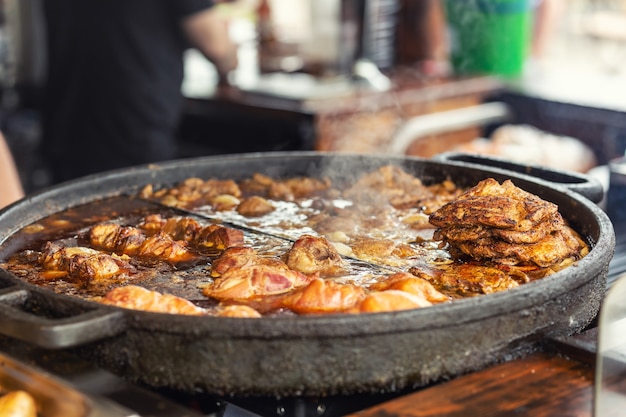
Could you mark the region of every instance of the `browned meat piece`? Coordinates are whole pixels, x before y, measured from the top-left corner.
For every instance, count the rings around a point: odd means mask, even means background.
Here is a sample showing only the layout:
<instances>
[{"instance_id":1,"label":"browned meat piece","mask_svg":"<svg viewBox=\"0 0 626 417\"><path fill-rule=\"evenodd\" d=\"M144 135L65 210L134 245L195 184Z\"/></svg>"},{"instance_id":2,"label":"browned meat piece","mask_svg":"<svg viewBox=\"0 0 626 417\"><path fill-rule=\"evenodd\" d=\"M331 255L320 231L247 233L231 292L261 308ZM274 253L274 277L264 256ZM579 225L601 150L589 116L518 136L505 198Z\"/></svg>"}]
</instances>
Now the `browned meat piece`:
<instances>
[{"instance_id":1,"label":"browned meat piece","mask_svg":"<svg viewBox=\"0 0 626 417\"><path fill-rule=\"evenodd\" d=\"M264 257L260 256L253 250L249 248L234 247L227 250L213 262L211 272L212 276L217 277L214 282L202 290L205 296L223 300L243 300L258 296L274 295L284 293L307 284L313 278L296 271L292 270L283 262L275 258Z\"/></svg>"},{"instance_id":2,"label":"browned meat piece","mask_svg":"<svg viewBox=\"0 0 626 417\"><path fill-rule=\"evenodd\" d=\"M161 232L168 234L172 239L184 242L193 247L208 248L213 248L218 250L222 250L229 247L242 245L244 242L244 235L243 231L214 224L203 226L193 218L187 217L174 217L166 219L159 215L150 215L138 226L143 230L149 231L151 235Z\"/></svg>"},{"instance_id":3,"label":"browned meat piece","mask_svg":"<svg viewBox=\"0 0 626 417\"><path fill-rule=\"evenodd\" d=\"M122 253L130 255L137 253L145 241L145 235L142 234L141 231L136 228L132 227L121 227L118 232L116 238L115 246L116 248L116 252Z\"/></svg>"},{"instance_id":4,"label":"browned meat piece","mask_svg":"<svg viewBox=\"0 0 626 417\"><path fill-rule=\"evenodd\" d=\"M312 281L306 286L289 293L280 300L280 306L301 314L312 314L340 312L351 309L365 297L366 293L363 287L347 284L342 284L327 280L317 278Z\"/></svg>"},{"instance_id":5,"label":"browned meat piece","mask_svg":"<svg viewBox=\"0 0 626 417\"><path fill-rule=\"evenodd\" d=\"M210 199L209 203L215 211L229 211L235 209L239 205L241 201L238 197L228 194L221 194Z\"/></svg>"},{"instance_id":6,"label":"browned meat piece","mask_svg":"<svg viewBox=\"0 0 626 417\"><path fill-rule=\"evenodd\" d=\"M392 256L395 248L395 244L392 240L386 239L376 239L372 238L370 239L363 239L352 244L351 246L354 253L359 259L384 259Z\"/></svg>"},{"instance_id":7,"label":"browned meat piece","mask_svg":"<svg viewBox=\"0 0 626 417\"><path fill-rule=\"evenodd\" d=\"M396 244L392 239L362 238L350 244L354 256L362 260L379 264L390 265L395 265L399 263L401 259L406 259L416 254L415 250L410 245L404 244Z\"/></svg>"},{"instance_id":8,"label":"browned meat piece","mask_svg":"<svg viewBox=\"0 0 626 417\"><path fill-rule=\"evenodd\" d=\"M560 214L556 205L518 188L509 179L501 185L495 180L490 178L483 181L431 215L430 222L439 228L434 232L434 238L447 243L449 252L456 258L470 258L474 260L510 265L536 265L542 267L549 267L560 263L566 259L578 259L586 254L588 250L587 246L577 234L568 227Z\"/></svg>"},{"instance_id":9,"label":"browned meat piece","mask_svg":"<svg viewBox=\"0 0 626 417\"><path fill-rule=\"evenodd\" d=\"M96 247L103 248L115 248L117 244L117 235L121 227L120 225L111 223L105 223L101 224L97 224L90 229L89 236L91 244Z\"/></svg>"},{"instance_id":10,"label":"browned meat piece","mask_svg":"<svg viewBox=\"0 0 626 417\"><path fill-rule=\"evenodd\" d=\"M268 193L269 198L278 200L293 201L294 199L314 196L324 192L331 188L331 182L327 179L320 179L309 177L297 177L279 181L274 181L269 188Z\"/></svg>"},{"instance_id":11,"label":"browned meat piece","mask_svg":"<svg viewBox=\"0 0 626 417\"><path fill-rule=\"evenodd\" d=\"M57 244L51 242L47 242L43 249L41 254L38 260L40 265L44 268L50 270L54 270L67 271L69 268L69 262L73 256L77 256L86 257L98 254L99 252L93 249L84 247L63 247Z\"/></svg>"},{"instance_id":12,"label":"browned meat piece","mask_svg":"<svg viewBox=\"0 0 626 417\"><path fill-rule=\"evenodd\" d=\"M37 403L33 395L24 390L12 389L11 391L0 394L0 416L7 417L37 417L38 413ZM54 400L58 400L56 397Z\"/></svg>"},{"instance_id":13,"label":"browned meat piece","mask_svg":"<svg viewBox=\"0 0 626 417\"><path fill-rule=\"evenodd\" d=\"M426 202L438 197L414 175L408 173L401 168L393 165L384 166L373 172L363 176L349 189L345 191L344 195L349 198L354 200L360 205L378 206L388 204L398 208L418 207L426 205Z\"/></svg>"},{"instance_id":14,"label":"browned meat piece","mask_svg":"<svg viewBox=\"0 0 626 417\"><path fill-rule=\"evenodd\" d=\"M157 233L162 230L167 222L167 218L166 218L159 214L152 214L145 217L141 223L139 223L137 227L142 230L148 235L152 235Z\"/></svg>"},{"instance_id":15,"label":"browned meat piece","mask_svg":"<svg viewBox=\"0 0 626 417\"><path fill-rule=\"evenodd\" d=\"M452 227L445 227L437 230L434 237L438 240L461 241L474 241L487 238L495 238L510 243L536 243L543 239L550 234L565 227L565 223L559 212L554 215L539 223L534 227L527 231L522 232L517 230L493 228L481 225Z\"/></svg>"},{"instance_id":16,"label":"browned meat piece","mask_svg":"<svg viewBox=\"0 0 626 417\"><path fill-rule=\"evenodd\" d=\"M98 281L109 280L122 274L126 275L134 273L135 269L128 263L120 259L110 255L102 253L90 248L80 247L64 247L48 242L40 255L39 262L46 271L58 272L52 276L57 277L68 276L80 280L84 282L93 284Z\"/></svg>"},{"instance_id":17,"label":"browned meat piece","mask_svg":"<svg viewBox=\"0 0 626 417\"><path fill-rule=\"evenodd\" d=\"M230 305L226 306L221 306L215 311L214 315L220 317L226 317L249 318L258 318L262 317L261 313L249 306L243 305Z\"/></svg>"},{"instance_id":18,"label":"browned meat piece","mask_svg":"<svg viewBox=\"0 0 626 417\"><path fill-rule=\"evenodd\" d=\"M262 263L264 258L260 257L255 250L249 247L232 247L227 249L217 258L212 262L211 271L211 275L214 277L219 277L230 269L234 269L257 264Z\"/></svg>"},{"instance_id":19,"label":"browned meat piece","mask_svg":"<svg viewBox=\"0 0 626 417\"><path fill-rule=\"evenodd\" d=\"M286 263L290 268L301 272L308 275L318 273L324 277L338 276L346 272L346 265L344 261L333 245L325 238L308 235L304 235L296 241L286 255Z\"/></svg>"},{"instance_id":20,"label":"browned meat piece","mask_svg":"<svg viewBox=\"0 0 626 417\"><path fill-rule=\"evenodd\" d=\"M144 234L138 228L126 226L122 226L110 223L96 224L90 229L89 236L90 242L93 247L118 253L124 253L130 255L137 253L144 242L146 238Z\"/></svg>"},{"instance_id":21,"label":"browned meat piece","mask_svg":"<svg viewBox=\"0 0 626 417\"><path fill-rule=\"evenodd\" d=\"M172 238L177 241L182 241L188 243L192 243L195 239L198 233L202 230L202 226L195 220L189 217L175 218L168 218L161 230Z\"/></svg>"},{"instance_id":22,"label":"browned meat piece","mask_svg":"<svg viewBox=\"0 0 626 417\"><path fill-rule=\"evenodd\" d=\"M240 186L243 193L250 195L254 195L267 196L270 188L274 181L271 177L260 173L254 173L251 178L248 178L241 181Z\"/></svg>"},{"instance_id":23,"label":"browned meat piece","mask_svg":"<svg viewBox=\"0 0 626 417\"><path fill-rule=\"evenodd\" d=\"M408 173L398 166L388 165L380 168L368 174L364 175L345 193L349 195L357 194L358 189L365 189L375 190L380 192L387 196L399 196L405 191L413 191L417 190L426 192L426 188L420 179Z\"/></svg>"},{"instance_id":24,"label":"browned meat piece","mask_svg":"<svg viewBox=\"0 0 626 417\"><path fill-rule=\"evenodd\" d=\"M558 230L548 235L537 243L525 244L511 244L499 240L488 238L479 239L475 241L456 242L454 247L464 254L470 256L477 261L490 261L508 265L533 264L542 267L549 267L567 258L579 258L581 254L586 253L586 245L569 227L562 230Z\"/></svg>"},{"instance_id":25,"label":"browned meat piece","mask_svg":"<svg viewBox=\"0 0 626 417\"><path fill-rule=\"evenodd\" d=\"M437 290L429 281L411 274L402 272L393 274L386 279L370 286L370 290L381 291L390 289L404 291L424 298L432 303L438 303L448 301L451 299L450 298Z\"/></svg>"},{"instance_id":26,"label":"browned meat piece","mask_svg":"<svg viewBox=\"0 0 626 417\"><path fill-rule=\"evenodd\" d=\"M227 270L209 286L202 289L205 296L221 300L245 300L255 297L282 294L307 284L312 278L297 271L290 270L285 264L276 260L271 263L267 263L247 265L239 268L232 268Z\"/></svg>"},{"instance_id":27,"label":"browned meat piece","mask_svg":"<svg viewBox=\"0 0 626 417\"><path fill-rule=\"evenodd\" d=\"M264 174L256 173L250 179L242 180L241 185L242 191L250 195L256 195L278 200L291 201L297 198L310 197L321 194L327 191L331 188L331 182L327 179L320 179L309 177L297 177L284 180L276 180Z\"/></svg>"},{"instance_id":28,"label":"browned meat piece","mask_svg":"<svg viewBox=\"0 0 626 417\"><path fill-rule=\"evenodd\" d=\"M219 250L223 250L232 247L244 245L244 234L241 230L215 225L210 225L202 229L193 242L194 246L206 248L213 248Z\"/></svg>"},{"instance_id":29,"label":"browned meat piece","mask_svg":"<svg viewBox=\"0 0 626 417\"><path fill-rule=\"evenodd\" d=\"M258 196L253 196L243 200L237 207L236 211L243 216L248 217L258 217L263 216L275 210L275 208L269 201L262 197Z\"/></svg>"},{"instance_id":30,"label":"browned meat piece","mask_svg":"<svg viewBox=\"0 0 626 417\"><path fill-rule=\"evenodd\" d=\"M97 254L85 258L75 257L71 260L69 270L70 276L79 277L83 279L88 279L92 284L95 281L107 280L117 276L124 272L121 261L107 254ZM126 267L127 271L130 268Z\"/></svg>"},{"instance_id":31,"label":"browned meat piece","mask_svg":"<svg viewBox=\"0 0 626 417\"><path fill-rule=\"evenodd\" d=\"M241 196L241 191L235 180L227 180L211 179L203 180L199 178L189 178L173 187L154 191L152 186L148 187L144 187L140 194L141 198L155 199L166 205L176 207L190 207L209 202L214 198L220 195L231 195L237 198Z\"/></svg>"},{"instance_id":32,"label":"browned meat piece","mask_svg":"<svg viewBox=\"0 0 626 417\"><path fill-rule=\"evenodd\" d=\"M95 247L113 252L139 256L154 259L163 260L172 263L184 262L193 259L194 255L189 251L184 242L175 240L169 235L162 231L149 237L144 236L139 228L131 227L125 227L114 224L100 224L93 226L89 232L91 244Z\"/></svg>"},{"instance_id":33,"label":"browned meat piece","mask_svg":"<svg viewBox=\"0 0 626 417\"><path fill-rule=\"evenodd\" d=\"M130 309L153 312L173 314L194 315L206 315L207 311L180 297L168 294L162 294L158 292L149 290L138 286L131 285L117 288L116 288L107 293L101 301L104 304Z\"/></svg>"},{"instance_id":34,"label":"browned meat piece","mask_svg":"<svg viewBox=\"0 0 626 417\"><path fill-rule=\"evenodd\" d=\"M367 295L353 311L356 313L364 313L385 312L407 310L431 306L432 304L423 297L403 291L391 289L389 290L372 292Z\"/></svg>"},{"instance_id":35,"label":"browned meat piece","mask_svg":"<svg viewBox=\"0 0 626 417\"><path fill-rule=\"evenodd\" d=\"M530 230L541 221L554 216L558 213L558 207L554 204L546 201L517 187L509 180L504 181L501 186L495 179L489 178L481 182L461 195L457 199L441 208L430 216L431 224L442 228L452 224L456 226L471 226L482 225L495 228L510 229L520 232L525 232Z\"/></svg>"},{"instance_id":36,"label":"browned meat piece","mask_svg":"<svg viewBox=\"0 0 626 417\"><path fill-rule=\"evenodd\" d=\"M187 247L183 242L173 240L170 236L163 232L157 234L149 237L142 244L137 253L138 256L154 259L166 261L170 263L177 263L190 261L196 257Z\"/></svg>"},{"instance_id":37,"label":"browned meat piece","mask_svg":"<svg viewBox=\"0 0 626 417\"><path fill-rule=\"evenodd\" d=\"M469 264L452 264L436 269L430 269L422 267L414 267L409 270L412 274L428 281L441 290L459 296L468 296L493 293L516 287L520 284L529 280L527 276L520 270L504 270L494 267Z\"/></svg>"}]
</instances>

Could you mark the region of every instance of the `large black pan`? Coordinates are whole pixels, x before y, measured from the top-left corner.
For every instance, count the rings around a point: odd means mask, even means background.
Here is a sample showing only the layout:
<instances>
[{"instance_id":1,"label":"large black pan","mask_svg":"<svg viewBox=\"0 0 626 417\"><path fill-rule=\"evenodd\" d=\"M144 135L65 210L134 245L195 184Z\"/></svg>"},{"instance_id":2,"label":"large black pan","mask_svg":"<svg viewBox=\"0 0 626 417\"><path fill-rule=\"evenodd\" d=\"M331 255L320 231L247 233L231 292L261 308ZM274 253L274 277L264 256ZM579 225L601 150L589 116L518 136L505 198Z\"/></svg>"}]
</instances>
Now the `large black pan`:
<instances>
[{"instance_id":1,"label":"large black pan","mask_svg":"<svg viewBox=\"0 0 626 417\"><path fill-rule=\"evenodd\" d=\"M563 215L592 245L590 253L577 264L544 279L511 290L416 310L389 313L249 319L177 316L118 309L61 295L24 283L7 272L0 270L0 333L50 348L76 347L81 354L133 381L141 381L151 386L232 395L319 396L341 394L386 392L417 386L482 367L529 350L535 341L549 335L568 335L585 327L596 315L604 295L607 270L614 248L614 233L608 217L580 192L597 201L602 189L576 175L548 172L551 182L500 167L496 160L488 167L466 160L430 160L303 152L236 155L178 161L97 175L61 185L31 196L0 212L0 250L13 233L45 216L87 202L124 193L134 193L146 183L171 184L191 176L241 178L260 171L272 176L323 175L329 167L338 175L352 175L388 163L399 164L428 183L450 178L462 186L470 186L485 178L512 179L516 185L558 205ZM541 169L506 165L531 174Z\"/></svg>"}]
</instances>

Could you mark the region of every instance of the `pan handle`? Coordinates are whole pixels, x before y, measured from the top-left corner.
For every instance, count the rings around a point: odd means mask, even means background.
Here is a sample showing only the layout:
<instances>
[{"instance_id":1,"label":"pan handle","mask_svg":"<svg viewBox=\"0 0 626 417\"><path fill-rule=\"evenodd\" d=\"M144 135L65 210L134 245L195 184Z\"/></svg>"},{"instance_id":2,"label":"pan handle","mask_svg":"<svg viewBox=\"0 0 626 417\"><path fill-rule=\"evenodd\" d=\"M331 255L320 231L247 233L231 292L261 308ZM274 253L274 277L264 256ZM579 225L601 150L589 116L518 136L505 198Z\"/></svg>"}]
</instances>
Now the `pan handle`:
<instances>
[{"instance_id":1,"label":"pan handle","mask_svg":"<svg viewBox=\"0 0 626 417\"><path fill-rule=\"evenodd\" d=\"M590 176L576 172L548 168L534 165L530 165L518 163L502 158L490 156L486 156L456 152L444 152L433 157L432 159L443 162L458 162L502 169L531 176L551 183L578 193L595 203L602 201L604 196L604 189L600 181Z\"/></svg>"},{"instance_id":2,"label":"pan handle","mask_svg":"<svg viewBox=\"0 0 626 417\"><path fill-rule=\"evenodd\" d=\"M45 348L56 349L79 346L94 341L110 337L120 333L125 330L126 325L123 312L111 310L104 308L95 308L70 317L56 318L41 317L29 312L24 308L33 295L29 290L15 286L0 290L0 334L7 336Z\"/></svg>"}]
</instances>

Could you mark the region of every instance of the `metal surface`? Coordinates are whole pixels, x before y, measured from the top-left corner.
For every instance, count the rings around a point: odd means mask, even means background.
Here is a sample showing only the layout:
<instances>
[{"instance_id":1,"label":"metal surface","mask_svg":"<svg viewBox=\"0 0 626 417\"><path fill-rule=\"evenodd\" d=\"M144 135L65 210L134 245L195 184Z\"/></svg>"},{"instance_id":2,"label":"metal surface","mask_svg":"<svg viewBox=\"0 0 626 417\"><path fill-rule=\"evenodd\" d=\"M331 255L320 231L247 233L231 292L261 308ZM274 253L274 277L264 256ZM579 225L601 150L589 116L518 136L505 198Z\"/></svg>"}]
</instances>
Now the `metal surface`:
<instances>
[{"instance_id":1,"label":"metal surface","mask_svg":"<svg viewBox=\"0 0 626 417\"><path fill-rule=\"evenodd\" d=\"M493 102L491 103L485 103L474 106L432 113L413 117L402 124L395 133L390 144L390 153L398 155L405 155L408 148L413 142L429 135L439 134L472 127L483 126L494 123L502 123L512 118L511 111L505 103Z\"/></svg>"},{"instance_id":2,"label":"metal surface","mask_svg":"<svg viewBox=\"0 0 626 417\"><path fill-rule=\"evenodd\" d=\"M330 174L343 177L364 172L389 163L397 164L429 183L451 178L460 186L470 186L489 176L501 181L510 178L520 187L558 205L564 217L592 246L590 253L575 265L541 280L502 292L421 309L389 313L247 319L166 315L136 311L123 311L123 319L109 324L117 333L97 341L85 340L85 345L74 349L77 353L126 378L156 387L169 387L188 392L206 392L223 396L284 396L316 397L360 393L381 393L413 388L524 354L535 347L534 342L544 337L572 334L587 326L595 317L604 295L608 266L615 244L612 226L606 215L588 199L564 187L511 170L465 162L299 152L226 156L179 161L118 171L73 181L29 197L0 212L0 244L23 227L48 215L82 203L125 193L134 193L147 183L168 185L192 176L203 177L242 178L259 171L274 177ZM5 273L0 278L0 288L27 288L29 297L18 308L47 317L71 317L87 310L99 310L104 316L118 309L60 295L29 285ZM7 323L15 318L2 316L0 322Z\"/></svg>"},{"instance_id":3,"label":"metal surface","mask_svg":"<svg viewBox=\"0 0 626 417\"><path fill-rule=\"evenodd\" d=\"M594 417L606 417L623 415L624 408L626 404L626 385L623 380L626 375L626 306L623 302L626 298L626 275L623 275L613 284L604 301L600 315L598 327L598 338L594 401Z\"/></svg>"}]
</instances>

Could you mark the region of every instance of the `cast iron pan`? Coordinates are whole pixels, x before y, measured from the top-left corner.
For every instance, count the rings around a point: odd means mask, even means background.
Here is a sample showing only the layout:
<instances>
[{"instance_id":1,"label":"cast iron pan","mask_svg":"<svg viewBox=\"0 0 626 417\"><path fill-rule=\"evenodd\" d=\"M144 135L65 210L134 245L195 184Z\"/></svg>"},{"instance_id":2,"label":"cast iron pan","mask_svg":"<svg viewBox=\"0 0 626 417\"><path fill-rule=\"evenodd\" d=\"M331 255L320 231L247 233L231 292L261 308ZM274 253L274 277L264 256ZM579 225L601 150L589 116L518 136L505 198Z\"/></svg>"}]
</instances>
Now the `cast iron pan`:
<instances>
[{"instance_id":1,"label":"cast iron pan","mask_svg":"<svg viewBox=\"0 0 626 417\"><path fill-rule=\"evenodd\" d=\"M322 396L388 392L422 386L428 383L485 367L489 364L523 354L533 349L543 337L573 334L588 325L597 314L605 292L606 276L615 245L612 226L607 216L591 200L601 199L601 186L575 174L548 170L549 181L526 175L541 168L522 167L493 159L480 159L459 155L445 155L442 160L302 152L251 154L190 159L110 172L59 185L21 200L0 212L0 257L6 240L26 225L67 208L111 196L136 193L146 183L170 185L188 177L242 178L259 171L274 177L327 174L330 167L334 175L345 176L365 172L388 163L398 164L428 183L450 178L461 186L471 186L490 176L500 181L511 178L517 186L557 204L564 218L593 245L589 254L573 266L538 281L506 291L416 310L377 314L282 317L250 319L178 316L119 309L65 296L23 282L0 269L0 333L51 349L68 348L131 381L191 392L204 392L224 396Z\"/></svg>"}]
</instances>

